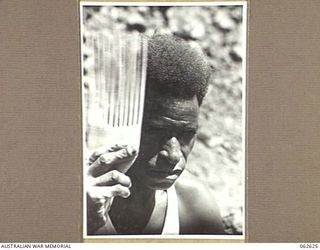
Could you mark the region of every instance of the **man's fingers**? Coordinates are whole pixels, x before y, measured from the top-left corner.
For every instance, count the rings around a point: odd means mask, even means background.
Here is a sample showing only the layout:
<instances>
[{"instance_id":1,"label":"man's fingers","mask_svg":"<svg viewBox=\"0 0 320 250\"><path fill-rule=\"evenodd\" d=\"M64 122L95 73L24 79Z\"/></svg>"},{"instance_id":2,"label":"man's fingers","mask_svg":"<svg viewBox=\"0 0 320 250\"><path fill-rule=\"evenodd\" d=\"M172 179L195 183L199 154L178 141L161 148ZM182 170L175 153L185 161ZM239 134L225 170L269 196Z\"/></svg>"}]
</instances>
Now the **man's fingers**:
<instances>
[{"instance_id":1,"label":"man's fingers","mask_svg":"<svg viewBox=\"0 0 320 250\"><path fill-rule=\"evenodd\" d=\"M118 185L108 186L92 186L88 192L93 199L97 199L101 200L102 199L106 199L119 196L125 198L126 198L130 196L130 189L127 187L117 184Z\"/></svg>"},{"instance_id":2,"label":"man's fingers","mask_svg":"<svg viewBox=\"0 0 320 250\"><path fill-rule=\"evenodd\" d=\"M116 170L111 170L113 171L108 172L101 176L94 178L94 184L97 186L110 186L118 184L120 184L123 186L128 187L130 188L132 184L130 178L124 174Z\"/></svg>"},{"instance_id":3,"label":"man's fingers","mask_svg":"<svg viewBox=\"0 0 320 250\"><path fill-rule=\"evenodd\" d=\"M120 150L127 147L132 147L124 144L115 144L115 145L111 147L106 151L108 152L112 152Z\"/></svg>"},{"instance_id":4,"label":"man's fingers","mask_svg":"<svg viewBox=\"0 0 320 250\"><path fill-rule=\"evenodd\" d=\"M101 154L99 156L99 154L96 150L90 157L88 160L88 164L90 165L98 159L98 158Z\"/></svg>"},{"instance_id":5,"label":"man's fingers","mask_svg":"<svg viewBox=\"0 0 320 250\"><path fill-rule=\"evenodd\" d=\"M90 165L100 157L103 153L117 151L122 149L126 147L127 147L127 145L121 144L116 144L111 147L102 147L95 150L90 157L88 161Z\"/></svg>"},{"instance_id":6,"label":"man's fingers","mask_svg":"<svg viewBox=\"0 0 320 250\"><path fill-rule=\"evenodd\" d=\"M104 161L105 161L104 158L108 158L107 153L104 153L90 165L89 166L88 170L88 174L94 177L96 177L103 174L107 172L111 169L112 165L108 164L105 164Z\"/></svg>"},{"instance_id":7,"label":"man's fingers","mask_svg":"<svg viewBox=\"0 0 320 250\"><path fill-rule=\"evenodd\" d=\"M126 198L130 196L130 189L127 187L125 187L119 184L116 185L111 187L110 194L111 192L112 197L120 196L124 198Z\"/></svg>"},{"instance_id":8,"label":"man's fingers","mask_svg":"<svg viewBox=\"0 0 320 250\"><path fill-rule=\"evenodd\" d=\"M102 163L107 164L111 164L124 162L129 160L137 154L137 151L132 147L126 147L124 148L119 149L121 150L116 150L111 152L107 152L101 155L99 158L101 162Z\"/></svg>"},{"instance_id":9,"label":"man's fingers","mask_svg":"<svg viewBox=\"0 0 320 250\"><path fill-rule=\"evenodd\" d=\"M88 170L89 174L95 177L99 176L107 172L114 166L121 163L129 162L137 155L137 151L132 147L126 147L117 151L111 152L106 152L102 154L90 165Z\"/></svg>"}]
</instances>

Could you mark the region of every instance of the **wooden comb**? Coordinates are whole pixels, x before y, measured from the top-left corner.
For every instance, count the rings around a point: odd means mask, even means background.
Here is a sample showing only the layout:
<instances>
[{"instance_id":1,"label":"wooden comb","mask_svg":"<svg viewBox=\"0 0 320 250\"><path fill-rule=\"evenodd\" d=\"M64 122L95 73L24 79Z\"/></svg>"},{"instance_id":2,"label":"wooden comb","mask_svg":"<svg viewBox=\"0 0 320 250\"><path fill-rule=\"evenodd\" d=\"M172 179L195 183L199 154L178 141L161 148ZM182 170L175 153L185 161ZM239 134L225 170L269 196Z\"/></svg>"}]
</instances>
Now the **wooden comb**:
<instances>
[{"instance_id":1,"label":"wooden comb","mask_svg":"<svg viewBox=\"0 0 320 250\"><path fill-rule=\"evenodd\" d=\"M130 145L138 150L140 145L141 129L143 115L147 60L147 40L140 35L126 34L119 32L105 33L107 32L91 32L90 36L86 36L86 50L91 56L92 66L92 70L91 78L88 78L89 91L86 97L87 108L86 121L86 141L88 153L100 147L107 148L116 145Z\"/></svg>"}]
</instances>

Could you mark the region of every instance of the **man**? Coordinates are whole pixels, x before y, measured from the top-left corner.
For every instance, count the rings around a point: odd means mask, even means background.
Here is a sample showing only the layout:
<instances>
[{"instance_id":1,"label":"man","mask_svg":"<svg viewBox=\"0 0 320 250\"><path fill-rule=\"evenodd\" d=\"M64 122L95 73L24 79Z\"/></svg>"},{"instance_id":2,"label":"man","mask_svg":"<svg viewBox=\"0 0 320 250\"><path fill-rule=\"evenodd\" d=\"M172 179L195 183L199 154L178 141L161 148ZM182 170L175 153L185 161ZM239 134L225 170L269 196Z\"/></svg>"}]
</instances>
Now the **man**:
<instances>
[{"instance_id":1,"label":"man","mask_svg":"<svg viewBox=\"0 0 320 250\"><path fill-rule=\"evenodd\" d=\"M211 70L203 55L189 46L185 41L168 36L157 35L150 39L148 45L148 61L145 106L139 155L137 150L125 145L118 145L102 152L97 152L92 155L89 161L87 191L87 230L89 235L103 234L224 234L220 213L208 188L191 174L185 170L187 159L194 145L198 123L199 108L206 93ZM137 154L137 159L127 172L120 172L124 165L129 166Z\"/></svg>"}]
</instances>

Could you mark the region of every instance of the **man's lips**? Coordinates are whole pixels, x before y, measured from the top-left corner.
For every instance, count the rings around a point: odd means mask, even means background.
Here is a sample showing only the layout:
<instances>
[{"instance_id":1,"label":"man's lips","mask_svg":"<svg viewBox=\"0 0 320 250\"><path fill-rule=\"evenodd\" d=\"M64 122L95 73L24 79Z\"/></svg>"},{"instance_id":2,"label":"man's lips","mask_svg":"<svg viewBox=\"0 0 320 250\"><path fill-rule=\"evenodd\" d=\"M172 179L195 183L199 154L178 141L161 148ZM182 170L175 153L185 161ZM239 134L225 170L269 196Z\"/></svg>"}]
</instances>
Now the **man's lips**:
<instances>
[{"instance_id":1,"label":"man's lips","mask_svg":"<svg viewBox=\"0 0 320 250\"><path fill-rule=\"evenodd\" d=\"M171 170L173 169L161 169L153 168L148 170L148 175L152 178L156 179L160 181L161 180L166 180L171 182L174 181L179 177L183 170L179 169Z\"/></svg>"},{"instance_id":2,"label":"man's lips","mask_svg":"<svg viewBox=\"0 0 320 250\"><path fill-rule=\"evenodd\" d=\"M174 169L176 170L169 169L171 170L167 169L161 169L153 168L148 170L152 173L163 175L179 175L183 172L182 171L181 169Z\"/></svg>"}]
</instances>

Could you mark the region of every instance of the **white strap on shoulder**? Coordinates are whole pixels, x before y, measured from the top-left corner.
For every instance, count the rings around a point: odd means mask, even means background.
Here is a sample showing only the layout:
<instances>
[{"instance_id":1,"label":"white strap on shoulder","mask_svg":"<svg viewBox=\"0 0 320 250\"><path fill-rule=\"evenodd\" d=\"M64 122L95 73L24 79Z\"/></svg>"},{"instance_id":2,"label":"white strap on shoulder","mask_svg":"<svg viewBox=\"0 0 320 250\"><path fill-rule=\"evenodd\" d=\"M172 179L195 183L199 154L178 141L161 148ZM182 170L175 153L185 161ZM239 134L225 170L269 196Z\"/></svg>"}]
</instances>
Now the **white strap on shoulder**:
<instances>
[{"instance_id":1,"label":"white strap on shoulder","mask_svg":"<svg viewBox=\"0 0 320 250\"><path fill-rule=\"evenodd\" d=\"M178 235L180 230L179 219L178 203L176 191L174 185L168 189L167 192L168 201L167 206L167 211L163 228L162 235Z\"/></svg>"}]
</instances>

